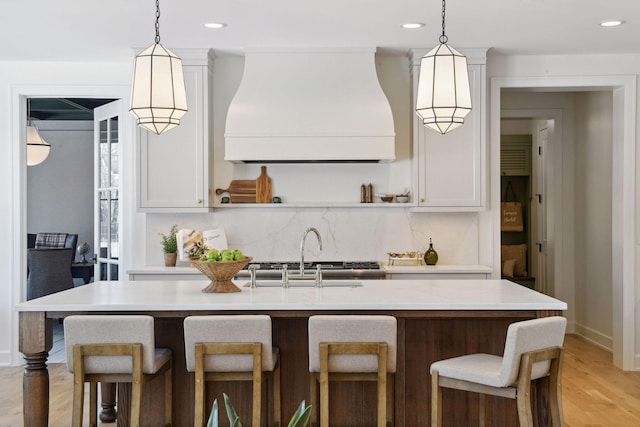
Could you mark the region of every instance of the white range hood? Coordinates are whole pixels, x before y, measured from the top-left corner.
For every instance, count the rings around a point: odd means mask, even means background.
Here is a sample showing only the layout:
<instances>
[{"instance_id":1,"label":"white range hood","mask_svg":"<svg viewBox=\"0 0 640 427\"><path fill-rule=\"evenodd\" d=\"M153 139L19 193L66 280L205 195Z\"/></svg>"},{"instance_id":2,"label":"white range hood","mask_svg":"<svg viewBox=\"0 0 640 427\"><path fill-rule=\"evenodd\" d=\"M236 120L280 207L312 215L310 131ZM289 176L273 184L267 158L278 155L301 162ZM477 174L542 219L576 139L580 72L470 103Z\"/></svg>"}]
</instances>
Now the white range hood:
<instances>
[{"instance_id":1,"label":"white range hood","mask_svg":"<svg viewBox=\"0 0 640 427\"><path fill-rule=\"evenodd\" d=\"M225 131L225 160L236 162L370 162L393 161L395 157L395 135L392 111L378 81L375 63L375 48L327 49L263 49L246 51L244 72L241 84L229 108Z\"/></svg>"}]
</instances>

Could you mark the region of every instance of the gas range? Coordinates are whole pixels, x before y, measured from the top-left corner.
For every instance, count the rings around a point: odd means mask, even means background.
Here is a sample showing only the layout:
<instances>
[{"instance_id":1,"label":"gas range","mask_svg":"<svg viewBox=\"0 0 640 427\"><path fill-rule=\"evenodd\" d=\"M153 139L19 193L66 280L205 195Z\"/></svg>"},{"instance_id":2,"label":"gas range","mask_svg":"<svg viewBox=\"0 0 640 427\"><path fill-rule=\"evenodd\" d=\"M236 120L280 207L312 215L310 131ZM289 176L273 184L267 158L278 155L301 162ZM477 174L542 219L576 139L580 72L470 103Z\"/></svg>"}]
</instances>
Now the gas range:
<instances>
[{"instance_id":1,"label":"gas range","mask_svg":"<svg viewBox=\"0 0 640 427\"><path fill-rule=\"evenodd\" d=\"M385 273L377 262L373 261L314 261L312 262L305 262L305 271L312 274L316 271L317 265L321 265L322 273L323 277L328 280L352 280L361 279L372 280L385 279ZM249 265L257 265L256 275L257 279L280 279L283 265L286 265L289 272L292 273L299 271L300 263L296 262L282 261L284 262L253 262L240 271L236 277L241 278L248 278L249 274L248 269Z\"/></svg>"}]
</instances>

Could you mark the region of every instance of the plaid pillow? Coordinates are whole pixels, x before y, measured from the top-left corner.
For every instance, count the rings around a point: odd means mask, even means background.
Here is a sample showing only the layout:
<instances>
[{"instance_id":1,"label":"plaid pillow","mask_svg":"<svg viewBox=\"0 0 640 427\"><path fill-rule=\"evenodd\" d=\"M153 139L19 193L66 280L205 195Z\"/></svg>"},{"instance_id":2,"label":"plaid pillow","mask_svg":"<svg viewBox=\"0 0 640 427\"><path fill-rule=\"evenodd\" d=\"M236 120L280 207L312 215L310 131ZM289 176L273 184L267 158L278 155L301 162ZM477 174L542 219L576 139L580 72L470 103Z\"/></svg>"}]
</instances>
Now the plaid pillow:
<instances>
[{"instance_id":1,"label":"plaid pillow","mask_svg":"<svg viewBox=\"0 0 640 427\"><path fill-rule=\"evenodd\" d=\"M36 237L35 248L64 248L67 236L67 233L37 233Z\"/></svg>"}]
</instances>

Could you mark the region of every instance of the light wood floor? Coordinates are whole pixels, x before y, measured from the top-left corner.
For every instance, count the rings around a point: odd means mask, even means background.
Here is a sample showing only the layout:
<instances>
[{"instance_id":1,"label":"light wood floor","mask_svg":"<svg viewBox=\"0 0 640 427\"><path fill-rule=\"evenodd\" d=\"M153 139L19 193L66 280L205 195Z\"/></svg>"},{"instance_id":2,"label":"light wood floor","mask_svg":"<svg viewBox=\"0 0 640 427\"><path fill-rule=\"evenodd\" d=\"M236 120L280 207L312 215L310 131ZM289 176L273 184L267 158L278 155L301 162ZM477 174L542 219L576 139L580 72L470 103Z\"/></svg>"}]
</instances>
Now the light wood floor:
<instances>
[{"instance_id":1,"label":"light wood floor","mask_svg":"<svg viewBox=\"0 0 640 427\"><path fill-rule=\"evenodd\" d=\"M567 335L565 342L565 353L563 377L563 392L564 414L567 427L623 427L640 426L640 372L624 372L612 366L612 357L610 353L574 335ZM0 370L0 427L14 427L22 425L22 367L7 367ZM68 427L71 419L71 402L72 376L67 372L65 364L53 363L49 366L51 381L50 427ZM85 406L85 425L88 425L88 411ZM104 426L115 426L115 424L100 424Z\"/></svg>"}]
</instances>

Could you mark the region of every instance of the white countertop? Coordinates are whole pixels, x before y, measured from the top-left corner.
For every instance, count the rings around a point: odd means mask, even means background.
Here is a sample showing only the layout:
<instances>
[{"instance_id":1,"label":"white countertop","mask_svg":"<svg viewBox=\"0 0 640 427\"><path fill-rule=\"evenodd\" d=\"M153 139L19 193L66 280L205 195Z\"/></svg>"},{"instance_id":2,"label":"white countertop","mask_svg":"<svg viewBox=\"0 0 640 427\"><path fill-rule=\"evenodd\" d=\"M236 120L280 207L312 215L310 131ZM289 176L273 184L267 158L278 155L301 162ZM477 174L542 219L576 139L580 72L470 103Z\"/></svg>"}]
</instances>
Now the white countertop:
<instances>
[{"instance_id":1,"label":"white countertop","mask_svg":"<svg viewBox=\"0 0 640 427\"><path fill-rule=\"evenodd\" d=\"M235 293L202 293L201 289L208 285L208 281L164 281L125 281L97 282L18 304L16 311L158 311L207 310L409 310L566 310L566 303L506 280L381 280L363 281L364 286L357 288L346 287L304 288L263 288L251 289L242 287L246 280L236 282L243 290Z\"/></svg>"},{"instance_id":2,"label":"white countertop","mask_svg":"<svg viewBox=\"0 0 640 427\"><path fill-rule=\"evenodd\" d=\"M435 274L444 273L470 273L491 274L493 270L491 267L480 265L419 265L401 262L393 265L385 264L381 264L381 268L388 273L431 273Z\"/></svg>"}]
</instances>

